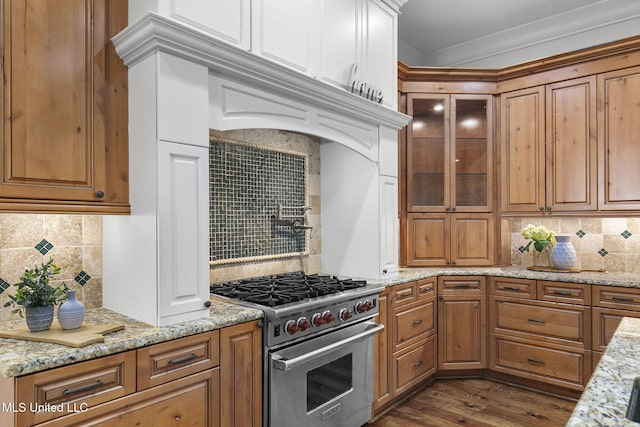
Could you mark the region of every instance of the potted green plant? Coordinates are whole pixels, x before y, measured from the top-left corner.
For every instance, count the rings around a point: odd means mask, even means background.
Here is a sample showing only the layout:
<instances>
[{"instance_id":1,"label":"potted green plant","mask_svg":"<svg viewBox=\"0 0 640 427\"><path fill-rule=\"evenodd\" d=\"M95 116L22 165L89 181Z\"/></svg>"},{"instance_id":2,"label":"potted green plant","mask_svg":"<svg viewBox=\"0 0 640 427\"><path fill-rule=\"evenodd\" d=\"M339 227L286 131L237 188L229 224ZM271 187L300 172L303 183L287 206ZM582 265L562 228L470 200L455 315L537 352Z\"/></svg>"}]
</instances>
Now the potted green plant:
<instances>
[{"instance_id":1,"label":"potted green plant","mask_svg":"<svg viewBox=\"0 0 640 427\"><path fill-rule=\"evenodd\" d=\"M60 268L53 264L53 258L50 258L47 262L33 268L25 270L18 283L13 285L17 288L14 295L8 295L10 300L4 306L20 306L11 311L14 314L18 314L26 319L27 326L31 332L41 331L49 329L52 323L54 312L54 306L66 299L68 288L64 282L54 287L50 283L51 278L60 273Z\"/></svg>"}]
</instances>

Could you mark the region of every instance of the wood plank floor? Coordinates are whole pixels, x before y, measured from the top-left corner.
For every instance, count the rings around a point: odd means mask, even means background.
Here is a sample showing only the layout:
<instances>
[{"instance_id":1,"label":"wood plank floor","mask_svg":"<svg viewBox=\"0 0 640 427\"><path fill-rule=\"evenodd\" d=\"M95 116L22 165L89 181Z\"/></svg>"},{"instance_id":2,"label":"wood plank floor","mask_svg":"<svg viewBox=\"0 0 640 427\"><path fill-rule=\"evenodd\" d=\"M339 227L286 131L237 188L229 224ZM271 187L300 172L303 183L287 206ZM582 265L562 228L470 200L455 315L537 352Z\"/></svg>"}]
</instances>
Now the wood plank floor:
<instances>
[{"instance_id":1,"label":"wood plank floor","mask_svg":"<svg viewBox=\"0 0 640 427\"><path fill-rule=\"evenodd\" d=\"M394 427L461 426L474 427L478 426L543 427L564 426L569 419L575 405L574 401L551 396L483 379L446 379L437 381L368 426L375 427Z\"/></svg>"}]
</instances>

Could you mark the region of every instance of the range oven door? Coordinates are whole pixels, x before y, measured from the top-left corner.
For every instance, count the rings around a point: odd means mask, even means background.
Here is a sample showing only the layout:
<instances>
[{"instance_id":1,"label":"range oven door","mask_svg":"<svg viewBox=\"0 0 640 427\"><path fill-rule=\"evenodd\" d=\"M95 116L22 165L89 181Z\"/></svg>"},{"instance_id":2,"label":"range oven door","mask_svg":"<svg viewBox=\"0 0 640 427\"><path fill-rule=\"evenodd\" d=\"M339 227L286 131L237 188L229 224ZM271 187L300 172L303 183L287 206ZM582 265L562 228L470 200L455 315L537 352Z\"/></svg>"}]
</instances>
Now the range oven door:
<instances>
[{"instance_id":1,"label":"range oven door","mask_svg":"<svg viewBox=\"0 0 640 427\"><path fill-rule=\"evenodd\" d=\"M269 384L268 389L269 401L268 422L271 427L327 426L360 427L371 418L371 404L373 400L373 335L384 328L373 321L366 321L269 353Z\"/></svg>"}]
</instances>

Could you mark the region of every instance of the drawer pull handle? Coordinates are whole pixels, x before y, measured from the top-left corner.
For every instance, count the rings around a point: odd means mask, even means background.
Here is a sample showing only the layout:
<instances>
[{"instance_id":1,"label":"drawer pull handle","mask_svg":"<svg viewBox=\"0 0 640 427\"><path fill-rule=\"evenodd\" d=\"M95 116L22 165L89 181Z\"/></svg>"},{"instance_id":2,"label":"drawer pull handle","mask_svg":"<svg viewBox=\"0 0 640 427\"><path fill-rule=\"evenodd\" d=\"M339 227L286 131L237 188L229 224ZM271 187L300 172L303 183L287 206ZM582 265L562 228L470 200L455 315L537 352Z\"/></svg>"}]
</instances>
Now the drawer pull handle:
<instances>
[{"instance_id":1,"label":"drawer pull handle","mask_svg":"<svg viewBox=\"0 0 640 427\"><path fill-rule=\"evenodd\" d=\"M415 326L420 325L423 321L422 319L418 319L418 320L413 321L413 325Z\"/></svg>"},{"instance_id":2,"label":"drawer pull handle","mask_svg":"<svg viewBox=\"0 0 640 427\"><path fill-rule=\"evenodd\" d=\"M426 293L432 291L433 289L433 287L430 287L426 288L421 288L420 292L422 293Z\"/></svg>"},{"instance_id":3,"label":"drawer pull handle","mask_svg":"<svg viewBox=\"0 0 640 427\"><path fill-rule=\"evenodd\" d=\"M83 392L102 386L104 384L102 380L97 380L96 382L75 388L71 389L65 389L63 393L65 396Z\"/></svg>"},{"instance_id":4,"label":"drawer pull handle","mask_svg":"<svg viewBox=\"0 0 640 427\"><path fill-rule=\"evenodd\" d=\"M412 291L407 291L409 292L406 292L399 294L398 295L399 298L406 298L412 296Z\"/></svg>"},{"instance_id":5,"label":"drawer pull handle","mask_svg":"<svg viewBox=\"0 0 640 427\"><path fill-rule=\"evenodd\" d=\"M459 289L463 289L470 288L473 286L466 284L458 284L452 287Z\"/></svg>"},{"instance_id":6,"label":"drawer pull handle","mask_svg":"<svg viewBox=\"0 0 640 427\"><path fill-rule=\"evenodd\" d=\"M629 302L633 302L634 300L634 299L630 297L612 296L612 300L616 301Z\"/></svg>"},{"instance_id":7,"label":"drawer pull handle","mask_svg":"<svg viewBox=\"0 0 640 427\"><path fill-rule=\"evenodd\" d=\"M422 362L421 360L413 364L414 367L418 367L422 365L423 364L423 360Z\"/></svg>"},{"instance_id":8,"label":"drawer pull handle","mask_svg":"<svg viewBox=\"0 0 640 427\"><path fill-rule=\"evenodd\" d=\"M569 291L553 291L552 293L555 295L570 296L573 294Z\"/></svg>"},{"instance_id":9,"label":"drawer pull handle","mask_svg":"<svg viewBox=\"0 0 640 427\"><path fill-rule=\"evenodd\" d=\"M532 323L543 324L546 322L544 320L534 319L528 319L528 322Z\"/></svg>"},{"instance_id":10,"label":"drawer pull handle","mask_svg":"<svg viewBox=\"0 0 640 427\"><path fill-rule=\"evenodd\" d=\"M516 287L506 286L502 288L504 289L502 290L515 291L520 291L520 289Z\"/></svg>"},{"instance_id":11,"label":"drawer pull handle","mask_svg":"<svg viewBox=\"0 0 640 427\"><path fill-rule=\"evenodd\" d=\"M168 364L170 365L181 364L192 360L197 358L198 356L197 354L191 353L193 354L177 359L173 360L169 360Z\"/></svg>"},{"instance_id":12,"label":"drawer pull handle","mask_svg":"<svg viewBox=\"0 0 640 427\"><path fill-rule=\"evenodd\" d=\"M528 358L528 362L536 364L543 365L545 364L545 361L543 360L538 359Z\"/></svg>"}]
</instances>

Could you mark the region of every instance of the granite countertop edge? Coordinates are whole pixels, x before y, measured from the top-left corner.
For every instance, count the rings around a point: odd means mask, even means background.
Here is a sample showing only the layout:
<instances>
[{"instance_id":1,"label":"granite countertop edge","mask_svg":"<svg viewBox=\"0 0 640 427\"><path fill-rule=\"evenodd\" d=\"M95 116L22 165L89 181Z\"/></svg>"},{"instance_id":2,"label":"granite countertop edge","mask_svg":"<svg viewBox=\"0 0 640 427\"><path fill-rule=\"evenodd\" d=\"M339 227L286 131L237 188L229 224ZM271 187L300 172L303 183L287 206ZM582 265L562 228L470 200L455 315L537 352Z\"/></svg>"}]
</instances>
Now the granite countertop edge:
<instances>
[{"instance_id":1,"label":"granite countertop edge","mask_svg":"<svg viewBox=\"0 0 640 427\"><path fill-rule=\"evenodd\" d=\"M209 317L174 324L167 326L154 326L104 308L86 310L85 322L93 324L125 324L124 330L104 335L104 342L80 347L74 347L51 343L0 337L0 373L5 377L16 377L118 353L222 328L263 318L263 311L212 299ZM24 319L4 323L1 329L6 330L25 326Z\"/></svg>"}]
</instances>

